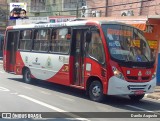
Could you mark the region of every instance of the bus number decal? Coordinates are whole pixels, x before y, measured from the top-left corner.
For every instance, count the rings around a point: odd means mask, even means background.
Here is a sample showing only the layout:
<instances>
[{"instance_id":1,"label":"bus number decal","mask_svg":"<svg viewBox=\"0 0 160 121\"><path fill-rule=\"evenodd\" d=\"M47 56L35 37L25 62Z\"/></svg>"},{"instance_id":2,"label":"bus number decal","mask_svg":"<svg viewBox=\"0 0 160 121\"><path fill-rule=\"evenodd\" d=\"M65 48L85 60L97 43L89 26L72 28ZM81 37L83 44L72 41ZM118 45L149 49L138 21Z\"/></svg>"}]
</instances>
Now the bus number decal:
<instances>
[{"instance_id":1,"label":"bus number decal","mask_svg":"<svg viewBox=\"0 0 160 121\"><path fill-rule=\"evenodd\" d=\"M50 62L52 62L50 57L48 57L46 64L47 69L48 68L52 68L52 63Z\"/></svg>"},{"instance_id":2,"label":"bus number decal","mask_svg":"<svg viewBox=\"0 0 160 121\"><path fill-rule=\"evenodd\" d=\"M65 65L62 70L64 72L69 72L69 66L67 65Z\"/></svg>"}]
</instances>

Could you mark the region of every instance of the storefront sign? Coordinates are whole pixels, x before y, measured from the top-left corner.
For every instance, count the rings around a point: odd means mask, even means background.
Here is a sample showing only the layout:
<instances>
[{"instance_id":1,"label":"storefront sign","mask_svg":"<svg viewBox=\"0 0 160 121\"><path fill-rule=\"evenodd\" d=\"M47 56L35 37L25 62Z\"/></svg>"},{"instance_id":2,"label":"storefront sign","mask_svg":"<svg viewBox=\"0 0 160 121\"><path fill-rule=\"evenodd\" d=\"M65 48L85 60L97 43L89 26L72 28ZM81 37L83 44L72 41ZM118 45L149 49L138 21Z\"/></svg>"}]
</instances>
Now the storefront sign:
<instances>
[{"instance_id":1,"label":"storefront sign","mask_svg":"<svg viewBox=\"0 0 160 121\"><path fill-rule=\"evenodd\" d=\"M158 47L158 41L156 40L148 40L148 43L151 49L157 49Z\"/></svg>"},{"instance_id":2,"label":"storefront sign","mask_svg":"<svg viewBox=\"0 0 160 121\"><path fill-rule=\"evenodd\" d=\"M149 33L153 33L153 25L147 25L145 31L143 32Z\"/></svg>"}]
</instances>

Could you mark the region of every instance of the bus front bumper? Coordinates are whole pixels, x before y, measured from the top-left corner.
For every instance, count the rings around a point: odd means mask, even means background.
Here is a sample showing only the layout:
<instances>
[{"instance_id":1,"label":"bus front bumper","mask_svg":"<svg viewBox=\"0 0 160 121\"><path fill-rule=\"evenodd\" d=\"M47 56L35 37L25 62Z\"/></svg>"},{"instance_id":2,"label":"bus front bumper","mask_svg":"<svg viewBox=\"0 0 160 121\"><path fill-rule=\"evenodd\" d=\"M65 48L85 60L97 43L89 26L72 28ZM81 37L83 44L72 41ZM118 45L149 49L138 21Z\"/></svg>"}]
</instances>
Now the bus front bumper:
<instances>
[{"instance_id":1,"label":"bus front bumper","mask_svg":"<svg viewBox=\"0 0 160 121\"><path fill-rule=\"evenodd\" d=\"M128 82L125 80L120 79L115 76L114 76L109 79L108 93L106 94L111 95L126 95L139 94L143 94L150 93L154 92L154 90L156 86L156 78L155 78L148 82L138 83Z\"/></svg>"}]
</instances>

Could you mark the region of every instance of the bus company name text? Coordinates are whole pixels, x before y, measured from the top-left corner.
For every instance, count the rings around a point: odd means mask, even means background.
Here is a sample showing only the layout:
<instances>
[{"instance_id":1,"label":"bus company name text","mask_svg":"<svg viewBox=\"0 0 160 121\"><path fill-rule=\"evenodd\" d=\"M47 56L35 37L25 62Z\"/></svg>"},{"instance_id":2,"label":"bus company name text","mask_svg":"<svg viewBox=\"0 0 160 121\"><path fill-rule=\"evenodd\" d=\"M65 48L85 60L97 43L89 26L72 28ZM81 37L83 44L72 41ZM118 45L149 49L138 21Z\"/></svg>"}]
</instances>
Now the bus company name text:
<instances>
[{"instance_id":1,"label":"bus company name text","mask_svg":"<svg viewBox=\"0 0 160 121\"><path fill-rule=\"evenodd\" d=\"M54 24L41 24L33 26L36 28L51 27L59 27L66 26L66 24L64 23L58 23Z\"/></svg>"}]
</instances>

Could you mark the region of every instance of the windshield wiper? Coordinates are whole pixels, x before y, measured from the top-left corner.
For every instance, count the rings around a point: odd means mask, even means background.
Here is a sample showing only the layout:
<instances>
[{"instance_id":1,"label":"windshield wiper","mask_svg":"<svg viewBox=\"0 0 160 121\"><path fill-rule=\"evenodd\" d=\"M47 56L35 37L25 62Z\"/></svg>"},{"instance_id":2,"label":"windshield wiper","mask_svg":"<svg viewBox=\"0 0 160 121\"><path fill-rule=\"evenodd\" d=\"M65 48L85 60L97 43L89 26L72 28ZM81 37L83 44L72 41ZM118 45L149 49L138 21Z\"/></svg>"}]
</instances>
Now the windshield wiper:
<instances>
[{"instance_id":1,"label":"windshield wiper","mask_svg":"<svg viewBox=\"0 0 160 121\"><path fill-rule=\"evenodd\" d=\"M146 59L149 63L150 61L149 60L143 52L142 54Z\"/></svg>"}]
</instances>

